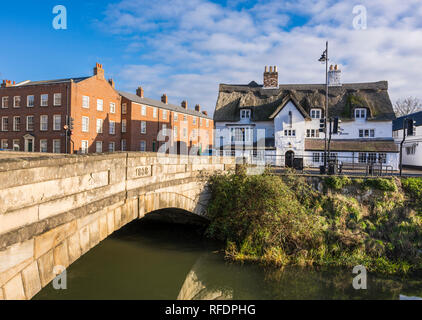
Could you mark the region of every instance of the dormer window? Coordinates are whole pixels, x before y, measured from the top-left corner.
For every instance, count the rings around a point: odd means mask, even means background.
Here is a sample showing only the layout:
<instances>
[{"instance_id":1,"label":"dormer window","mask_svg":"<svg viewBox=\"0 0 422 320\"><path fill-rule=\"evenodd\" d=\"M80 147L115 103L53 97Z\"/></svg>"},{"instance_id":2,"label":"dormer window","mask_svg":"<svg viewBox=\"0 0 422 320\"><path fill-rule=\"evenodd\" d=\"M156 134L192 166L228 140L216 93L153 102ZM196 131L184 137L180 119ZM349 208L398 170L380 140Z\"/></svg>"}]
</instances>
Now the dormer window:
<instances>
[{"instance_id":1,"label":"dormer window","mask_svg":"<svg viewBox=\"0 0 422 320\"><path fill-rule=\"evenodd\" d=\"M355 119L360 120L365 120L367 117L367 109L361 108L357 108L359 109L355 109Z\"/></svg>"},{"instance_id":2,"label":"dormer window","mask_svg":"<svg viewBox=\"0 0 422 320\"><path fill-rule=\"evenodd\" d=\"M321 117L321 109L311 109L311 110L310 114L312 119L320 119Z\"/></svg>"},{"instance_id":3,"label":"dormer window","mask_svg":"<svg viewBox=\"0 0 422 320\"><path fill-rule=\"evenodd\" d=\"M241 110L240 113L240 118L243 119L250 119L251 115L251 110L245 109L246 110Z\"/></svg>"}]
</instances>

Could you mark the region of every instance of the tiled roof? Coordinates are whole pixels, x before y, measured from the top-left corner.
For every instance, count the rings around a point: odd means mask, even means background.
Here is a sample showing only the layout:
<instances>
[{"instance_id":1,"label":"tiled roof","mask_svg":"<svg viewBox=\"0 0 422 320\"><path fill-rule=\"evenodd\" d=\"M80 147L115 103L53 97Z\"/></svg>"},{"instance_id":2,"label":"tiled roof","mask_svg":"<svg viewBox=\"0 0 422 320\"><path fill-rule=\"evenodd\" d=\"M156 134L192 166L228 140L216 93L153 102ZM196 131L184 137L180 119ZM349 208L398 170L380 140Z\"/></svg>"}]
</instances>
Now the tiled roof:
<instances>
[{"instance_id":1,"label":"tiled roof","mask_svg":"<svg viewBox=\"0 0 422 320\"><path fill-rule=\"evenodd\" d=\"M271 116L277 109L281 107L291 99L298 102L303 110L309 115L311 108L318 108L325 109L325 85L321 84L283 84L275 89L264 89L262 85L257 85L254 81L247 85L236 85L220 84L218 98L214 114L214 121L240 121L240 114L239 110L243 108L250 108L252 111L252 121L269 121ZM336 87L329 87L329 117L338 116L344 120L349 120L353 119L354 108L364 107L369 109L369 115L368 120L394 120L395 116L390 98L388 94L388 81L382 81L370 83L356 83L346 84Z\"/></svg>"},{"instance_id":2,"label":"tiled roof","mask_svg":"<svg viewBox=\"0 0 422 320\"><path fill-rule=\"evenodd\" d=\"M91 77L78 77L76 78L72 78L60 79L52 80L32 81L24 81L13 86L14 87L32 86L35 85L43 85L54 84L65 83L69 82L73 80L73 82L77 83L87 79Z\"/></svg>"},{"instance_id":3,"label":"tiled roof","mask_svg":"<svg viewBox=\"0 0 422 320\"><path fill-rule=\"evenodd\" d=\"M416 126L422 126L422 111L415 113L405 116L398 118L397 119L393 121L393 131L395 131L403 129L403 120L406 118L412 119L416 121Z\"/></svg>"},{"instance_id":4,"label":"tiled roof","mask_svg":"<svg viewBox=\"0 0 422 320\"><path fill-rule=\"evenodd\" d=\"M142 98L135 94L125 92L121 91L118 91L120 95L134 102L141 104L143 104L156 107L181 113L183 113L208 119L212 120L213 119L209 116L195 110L190 109L186 109L180 106L175 105L171 104L166 104L160 101L151 99L149 98Z\"/></svg>"},{"instance_id":5,"label":"tiled roof","mask_svg":"<svg viewBox=\"0 0 422 320\"><path fill-rule=\"evenodd\" d=\"M398 152L398 148L394 141L395 140L378 140L359 139L355 140L332 140L330 146L331 151L335 152L339 151L344 152L385 152L392 153ZM305 151L324 151L325 141L320 139L305 139Z\"/></svg>"}]
</instances>

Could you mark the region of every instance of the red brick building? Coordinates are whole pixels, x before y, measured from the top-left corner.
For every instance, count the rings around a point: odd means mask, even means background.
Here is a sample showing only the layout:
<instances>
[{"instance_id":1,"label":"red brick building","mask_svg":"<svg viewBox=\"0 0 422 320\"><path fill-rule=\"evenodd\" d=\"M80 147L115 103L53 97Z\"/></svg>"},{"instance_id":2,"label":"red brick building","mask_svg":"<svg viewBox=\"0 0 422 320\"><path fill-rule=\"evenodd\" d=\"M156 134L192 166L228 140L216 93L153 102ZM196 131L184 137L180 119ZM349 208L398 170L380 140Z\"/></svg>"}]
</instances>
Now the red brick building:
<instances>
[{"instance_id":1,"label":"red brick building","mask_svg":"<svg viewBox=\"0 0 422 320\"><path fill-rule=\"evenodd\" d=\"M104 76L104 71L101 64L96 64L93 76L87 77L42 81L27 81L16 83L9 80L4 80L0 88L0 148L34 152L75 153L98 152L120 149L121 97L115 89L112 80L107 81ZM72 135L68 136L66 127L71 121L73 125Z\"/></svg>"},{"instance_id":2,"label":"red brick building","mask_svg":"<svg viewBox=\"0 0 422 320\"><path fill-rule=\"evenodd\" d=\"M27 81L16 83L5 79L0 88L0 149L12 149L18 151L63 153L84 153L116 151L120 150L183 153L202 152L213 146L213 121L205 111L201 112L199 104L195 106L195 110L189 110L186 100L179 106L169 104L165 94L160 101L144 98L142 87L137 88L137 95L115 90L113 79L106 81L102 65L97 63L94 69L93 76L43 81Z\"/></svg>"},{"instance_id":3,"label":"red brick building","mask_svg":"<svg viewBox=\"0 0 422 320\"><path fill-rule=\"evenodd\" d=\"M188 105L187 101L183 101L180 106L175 105L168 103L168 98L166 94L163 95L160 101L144 97L144 90L140 86L135 94L119 91L122 98L122 140L128 150L135 151L165 152L186 154L188 153L201 153L212 148L213 140L213 120L208 116L206 111L201 112L200 105L196 105L194 110L188 109Z\"/></svg>"}]
</instances>

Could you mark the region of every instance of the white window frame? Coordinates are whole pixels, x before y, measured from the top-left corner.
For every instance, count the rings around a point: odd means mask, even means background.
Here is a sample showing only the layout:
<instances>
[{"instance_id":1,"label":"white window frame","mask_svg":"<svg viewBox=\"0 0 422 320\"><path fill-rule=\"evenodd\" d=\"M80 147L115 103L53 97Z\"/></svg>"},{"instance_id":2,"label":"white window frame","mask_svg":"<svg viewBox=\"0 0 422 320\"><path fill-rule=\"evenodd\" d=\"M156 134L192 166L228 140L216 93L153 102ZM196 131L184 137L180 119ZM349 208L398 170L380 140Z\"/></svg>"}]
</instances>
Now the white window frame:
<instances>
[{"instance_id":1,"label":"white window frame","mask_svg":"<svg viewBox=\"0 0 422 320\"><path fill-rule=\"evenodd\" d=\"M354 114L355 112L355 119L358 120L366 120L367 118L367 109L365 108L356 108Z\"/></svg>"},{"instance_id":2,"label":"white window frame","mask_svg":"<svg viewBox=\"0 0 422 320\"><path fill-rule=\"evenodd\" d=\"M140 151L145 152L146 150L146 142L145 140L141 140L140 143ZM143 144L143 148L142 146Z\"/></svg>"},{"instance_id":3,"label":"white window frame","mask_svg":"<svg viewBox=\"0 0 422 320\"><path fill-rule=\"evenodd\" d=\"M81 127L82 132L89 132L89 117L83 116L82 117L82 129Z\"/></svg>"},{"instance_id":4,"label":"white window frame","mask_svg":"<svg viewBox=\"0 0 422 320\"><path fill-rule=\"evenodd\" d=\"M8 149L8 139L1 139L1 143L0 148L3 149Z\"/></svg>"},{"instance_id":5,"label":"white window frame","mask_svg":"<svg viewBox=\"0 0 422 320\"><path fill-rule=\"evenodd\" d=\"M209 127L209 119L206 119L206 127Z\"/></svg>"},{"instance_id":6,"label":"white window frame","mask_svg":"<svg viewBox=\"0 0 422 320\"><path fill-rule=\"evenodd\" d=\"M1 131L3 132L7 132L9 128L9 121L7 115L6 117L2 117L1 120ZM6 121L7 123L5 126L5 121L3 120L8 120Z\"/></svg>"},{"instance_id":7,"label":"white window frame","mask_svg":"<svg viewBox=\"0 0 422 320\"><path fill-rule=\"evenodd\" d=\"M96 141L96 153L102 153L103 151L103 142L101 141ZM99 147L100 145L100 149Z\"/></svg>"},{"instance_id":8,"label":"white window frame","mask_svg":"<svg viewBox=\"0 0 422 320\"><path fill-rule=\"evenodd\" d=\"M20 108L21 106L21 96L14 96L13 99L13 107L16 108ZM17 101L19 101L19 103L17 106Z\"/></svg>"},{"instance_id":9,"label":"white window frame","mask_svg":"<svg viewBox=\"0 0 422 320\"><path fill-rule=\"evenodd\" d=\"M81 153L83 154L87 154L89 150L87 149L89 149L89 145L88 140L82 140L81 143Z\"/></svg>"},{"instance_id":10,"label":"white window frame","mask_svg":"<svg viewBox=\"0 0 422 320\"><path fill-rule=\"evenodd\" d=\"M146 121L141 121L141 134L146 134L147 132L147 125Z\"/></svg>"},{"instance_id":11,"label":"white window frame","mask_svg":"<svg viewBox=\"0 0 422 320\"><path fill-rule=\"evenodd\" d=\"M3 96L2 99L2 107L3 109L8 108L9 102L9 97L7 96ZM6 102L7 100L7 104Z\"/></svg>"},{"instance_id":12,"label":"white window frame","mask_svg":"<svg viewBox=\"0 0 422 320\"><path fill-rule=\"evenodd\" d=\"M109 120L109 133L110 135L114 135L116 131L115 129L116 127L116 122L111 120Z\"/></svg>"},{"instance_id":13,"label":"white window frame","mask_svg":"<svg viewBox=\"0 0 422 320\"><path fill-rule=\"evenodd\" d=\"M126 119L122 119L122 123L121 130L122 133L126 133L127 129L127 121Z\"/></svg>"},{"instance_id":14,"label":"white window frame","mask_svg":"<svg viewBox=\"0 0 422 320\"><path fill-rule=\"evenodd\" d=\"M114 152L115 150L115 142L111 141L110 143L109 141L108 148L109 152Z\"/></svg>"},{"instance_id":15,"label":"white window frame","mask_svg":"<svg viewBox=\"0 0 422 320\"><path fill-rule=\"evenodd\" d=\"M192 121L193 125L196 125L197 119L194 115L192 118Z\"/></svg>"},{"instance_id":16,"label":"white window frame","mask_svg":"<svg viewBox=\"0 0 422 320\"><path fill-rule=\"evenodd\" d=\"M249 109L244 109L240 110L240 118L243 119L250 119L251 117L251 110Z\"/></svg>"},{"instance_id":17,"label":"white window frame","mask_svg":"<svg viewBox=\"0 0 422 320\"><path fill-rule=\"evenodd\" d=\"M121 151L126 151L127 145L126 139L121 139Z\"/></svg>"},{"instance_id":18,"label":"white window frame","mask_svg":"<svg viewBox=\"0 0 422 320\"><path fill-rule=\"evenodd\" d=\"M178 121L178 113L176 112L174 112L174 120L177 121Z\"/></svg>"},{"instance_id":19,"label":"white window frame","mask_svg":"<svg viewBox=\"0 0 422 320\"><path fill-rule=\"evenodd\" d=\"M54 139L53 142L53 153L61 153L61 140L59 139Z\"/></svg>"},{"instance_id":20,"label":"white window frame","mask_svg":"<svg viewBox=\"0 0 422 320\"><path fill-rule=\"evenodd\" d=\"M47 153L48 151L48 140L46 139L41 139L40 142L40 152L43 153ZM43 151L43 143L45 143L45 151Z\"/></svg>"},{"instance_id":21,"label":"white window frame","mask_svg":"<svg viewBox=\"0 0 422 320\"><path fill-rule=\"evenodd\" d=\"M178 126L174 126L173 130L174 138L177 138L178 136Z\"/></svg>"},{"instance_id":22,"label":"white window frame","mask_svg":"<svg viewBox=\"0 0 422 320\"><path fill-rule=\"evenodd\" d=\"M103 133L103 119L96 119L96 133Z\"/></svg>"},{"instance_id":23,"label":"white window frame","mask_svg":"<svg viewBox=\"0 0 422 320\"><path fill-rule=\"evenodd\" d=\"M141 105L141 116L146 116L147 114L147 106L145 105Z\"/></svg>"},{"instance_id":24,"label":"white window frame","mask_svg":"<svg viewBox=\"0 0 422 320\"><path fill-rule=\"evenodd\" d=\"M167 120L167 110L163 110L163 120Z\"/></svg>"},{"instance_id":25,"label":"white window frame","mask_svg":"<svg viewBox=\"0 0 422 320\"><path fill-rule=\"evenodd\" d=\"M56 106L61 106L62 104L62 94L60 93L54 93L53 105Z\"/></svg>"},{"instance_id":26,"label":"white window frame","mask_svg":"<svg viewBox=\"0 0 422 320\"><path fill-rule=\"evenodd\" d=\"M56 115L58 114L54 115L53 116L53 131L60 131L61 129L61 115Z\"/></svg>"},{"instance_id":27,"label":"white window frame","mask_svg":"<svg viewBox=\"0 0 422 320\"><path fill-rule=\"evenodd\" d=\"M321 113L322 115L321 109L316 108L312 108L310 114L312 119L321 119Z\"/></svg>"},{"instance_id":28,"label":"white window frame","mask_svg":"<svg viewBox=\"0 0 422 320\"><path fill-rule=\"evenodd\" d=\"M116 104L112 102L110 102L110 113L115 114L116 110Z\"/></svg>"},{"instance_id":29,"label":"white window frame","mask_svg":"<svg viewBox=\"0 0 422 320\"><path fill-rule=\"evenodd\" d=\"M82 107L86 109L89 109L90 105L90 97L88 96L83 96L82 99Z\"/></svg>"},{"instance_id":30,"label":"white window frame","mask_svg":"<svg viewBox=\"0 0 422 320\"><path fill-rule=\"evenodd\" d=\"M28 95L27 98L27 107L29 108L33 108L35 105L35 96L33 95ZM30 101L32 101L32 104L30 104Z\"/></svg>"},{"instance_id":31,"label":"white window frame","mask_svg":"<svg viewBox=\"0 0 422 320\"><path fill-rule=\"evenodd\" d=\"M122 106L122 114L127 114L127 103L123 103Z\"/></svg>"},{"instance_id":32,"label":"white window frame","mask_svg":"<svg viewBox=\"0 0 422 320\"><path fill-rule=\"evenodd\" d=\"M48 115L40 115L40 131L48 131Z\"/></svg>"},{"instance_id":33,"label":"white window frame","mask_svg":"<svg viewBox=\"0 0 422 320\"><path fill-rule=\"evenodd\" d=\"M12 142L12 150L15 151L20 151L20 139L13 139ZM17 145L17 149L16 147Z\"/></svg>"},{"instance_id":34,"label":"white window frame","mask_svg":"<svg viewBox=\"0 0 422 320\"><path fill-rule=\"evenodd\" d=\"M157 118L157 117L158 111L157 113L158 109L154 107L153 110L153 118Z\"/></svg>"},{"instance_id":35,"label":"white window frame","mask_svg":"<svg viewBox=\"0 0 422 320\"><path fill-rule=\"evenodd\" d=\"M19 132L21 127L21 123L20 118L22 117L18 116L14 116L13 119L13 131L15 132ZM17 126L17 121L15 120L19 119L19 126Z\"/></svg>"},{"instance_id":36,"label":"white window frame","mask_svg":"<svg viewBox=\"0 0 422 320\"><path fill-rule=\"evenodd\" d=\"M41 94L40 97L40 106L43 107L47 107L48 105L48 94ZM46 100L45 98L46 96Z\"/></svg>"},{"instance_id":37,"label":"white window frame","mask_svg":"<svg viewBox=\"0 0 422 320\"><path fill-rule=\"evenodd\" d=\"M103 99L97 99L97 111L103 111L104 106L104 102Z\"/></svg>"},{"instance_id":38,"label":"white window frame","mask_svg":"<svg viewBox=\"0 0 422 320\"><path fill-rule=\"evenodd\" d=\"M34 131L35 125L35 117L33 115L29 115L27 116L26 117L26 131L29 131L30 132ZM32 118L32 129L29 128L29 118Z\"/></svg>"}]
</instances>

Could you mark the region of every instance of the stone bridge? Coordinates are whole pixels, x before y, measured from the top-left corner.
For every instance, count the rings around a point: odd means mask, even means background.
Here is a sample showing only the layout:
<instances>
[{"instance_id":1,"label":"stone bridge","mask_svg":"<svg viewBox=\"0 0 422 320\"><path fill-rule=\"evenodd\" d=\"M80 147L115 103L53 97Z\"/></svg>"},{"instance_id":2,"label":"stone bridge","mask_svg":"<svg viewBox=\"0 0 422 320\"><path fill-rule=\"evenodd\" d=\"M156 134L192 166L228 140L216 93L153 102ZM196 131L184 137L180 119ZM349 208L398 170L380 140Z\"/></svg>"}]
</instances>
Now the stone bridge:
<instances>
[{"instance_id":1,"label":"stone bridge","mask_svg":"<svg viewBox=\"0 0 422 320\"><path fill-rule=\"evenodd\" d=\"M55 278L58 266L67 267L109 235L131 221L144 217L147 213L166 208L177 208L200 215L204 214L209 197L206 186L208 174L235 169L234 158L220 157L161 155L145 153L127 152L108 154L74 155L24 155L8 157L0 156L0 299L30 299Z\"/></svg>"}]
</instances>

